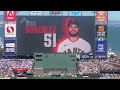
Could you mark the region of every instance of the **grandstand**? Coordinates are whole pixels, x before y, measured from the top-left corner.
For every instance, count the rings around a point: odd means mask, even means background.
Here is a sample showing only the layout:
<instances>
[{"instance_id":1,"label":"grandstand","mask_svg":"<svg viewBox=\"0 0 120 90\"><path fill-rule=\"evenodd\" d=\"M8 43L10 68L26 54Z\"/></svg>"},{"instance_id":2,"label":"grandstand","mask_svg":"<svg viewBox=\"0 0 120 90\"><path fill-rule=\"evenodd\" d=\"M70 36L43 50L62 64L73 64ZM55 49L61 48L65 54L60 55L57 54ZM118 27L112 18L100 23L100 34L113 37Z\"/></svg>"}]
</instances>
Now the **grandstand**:
<instances>
[{"instance_id":1,"label":"grandstand","mask_svg":"<svg viewBox=\"0 0 120 90\"><path fill-rule=\"evenodd\" d=\"M83 60L78 60L75 56L75 54L51 54L35 53L34 55L34 59L0 59L0 78L3 79L13 78L17 78L21 77L23 79L26 77L30 79L34 77L34 79L96 79L94 78L101 79L106 79L111 78L116 79L120 79L120 65L117 63L115 63L116 62L116 58L115 61L115 62L113 61L114 59L112 59L112 62L107 60L95 59L96 60L91 59ZM22 71L22 70L26 72L24 73L20 72L20 70ZM56 61L56 58L60 58L58 59ZM18 74L15 75L16 72ZM19 70L17 71L15 71L15 70ZM29 71L32 70L34 71ZM47 58L46 56L47 54ZM21 69L22 68L24 69ZM26 70L28 71L25 71ZM25 76L22 76L23 75Z\"/></svg>"}]
</instances>

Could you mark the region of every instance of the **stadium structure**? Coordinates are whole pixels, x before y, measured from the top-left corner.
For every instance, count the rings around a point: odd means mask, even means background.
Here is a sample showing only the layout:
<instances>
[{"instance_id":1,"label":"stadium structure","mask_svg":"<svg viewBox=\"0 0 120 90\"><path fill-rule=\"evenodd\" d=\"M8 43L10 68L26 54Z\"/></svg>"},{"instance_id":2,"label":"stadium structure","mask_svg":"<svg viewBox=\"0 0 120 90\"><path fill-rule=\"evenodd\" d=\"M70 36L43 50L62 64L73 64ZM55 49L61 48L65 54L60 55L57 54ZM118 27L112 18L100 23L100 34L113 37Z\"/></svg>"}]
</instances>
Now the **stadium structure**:
<instances>
[{"instance_id":1,"label":"stadium structure","mask_svg":"<svg viewBox=\"0 0 120 90\"><path fill-rule=\"evenodd\" d=\"M120 61L119 56L110 52L109 51L109 56L108 58L107 47L107 11L93 11L91 16L81 16L83 15L83 11L68 11L68 15L64 16L64 11L49 11L48 16L45 16L46 11L26 11L27 15L22 15L26 13L19 14L24 11L4 11L4 28L5 32L4 41L4 51L2 57L0 61L0 68L2 68L0 71L1 75L0 76L1 78L24 79L98 79L115 78L119 79L120 77L119 73L120 67L119 63ZM79 36L91 44L91 50L89 53L81 52L80 53L80 49L73 48L73 52L68 48L68 53L62 52L56 52L56 49L58 49L59 44L67 37L68 33L66 33L68 29L67 26L68 26L68 22L70 19L73 23L76 20L78 20L80 24L80 29ZM62 47L63 50L67 48L67 47Z\"/></svg>"}]
</instances>

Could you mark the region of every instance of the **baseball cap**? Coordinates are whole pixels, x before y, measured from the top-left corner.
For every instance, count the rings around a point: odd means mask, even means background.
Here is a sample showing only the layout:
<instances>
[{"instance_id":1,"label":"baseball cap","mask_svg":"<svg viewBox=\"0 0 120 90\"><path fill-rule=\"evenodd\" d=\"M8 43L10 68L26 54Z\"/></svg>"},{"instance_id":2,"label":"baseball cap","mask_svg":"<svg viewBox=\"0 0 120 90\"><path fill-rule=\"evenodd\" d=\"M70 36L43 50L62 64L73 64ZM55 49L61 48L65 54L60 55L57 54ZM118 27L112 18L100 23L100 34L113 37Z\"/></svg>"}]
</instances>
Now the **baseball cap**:
<instances>
[{"instance_id":1,"label":"baseball cap","mask_svg":"<svg viewBox=\"0 0 120 90\"><path fill-rule=\"evenodd\" d=\"M68 26L72 25L70 24L76 24L79 28L79 22L76 20L69 20L68 22Z\"/></svg>"}]
</instances>

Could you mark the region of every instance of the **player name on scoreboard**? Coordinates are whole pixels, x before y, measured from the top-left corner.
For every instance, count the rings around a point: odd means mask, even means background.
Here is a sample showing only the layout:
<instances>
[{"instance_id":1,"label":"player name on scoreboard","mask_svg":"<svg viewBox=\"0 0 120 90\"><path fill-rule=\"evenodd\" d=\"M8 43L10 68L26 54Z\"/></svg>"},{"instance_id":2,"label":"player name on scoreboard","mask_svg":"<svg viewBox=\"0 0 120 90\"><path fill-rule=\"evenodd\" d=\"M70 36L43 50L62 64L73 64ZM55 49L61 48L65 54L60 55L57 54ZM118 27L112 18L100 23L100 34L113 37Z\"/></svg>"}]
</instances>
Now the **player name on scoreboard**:
<instances>
[{"instance_id":1,"label":"player name on scoreboard","mask_svg":"<svg viewBox=\"0 0 120 90\"><path fill-rule=\"evenodd\" d=\"M26 26L25 29L25 33L56 33L56 26L48 26L42 25L44 26Z\"/></svg>"}]
</instances>

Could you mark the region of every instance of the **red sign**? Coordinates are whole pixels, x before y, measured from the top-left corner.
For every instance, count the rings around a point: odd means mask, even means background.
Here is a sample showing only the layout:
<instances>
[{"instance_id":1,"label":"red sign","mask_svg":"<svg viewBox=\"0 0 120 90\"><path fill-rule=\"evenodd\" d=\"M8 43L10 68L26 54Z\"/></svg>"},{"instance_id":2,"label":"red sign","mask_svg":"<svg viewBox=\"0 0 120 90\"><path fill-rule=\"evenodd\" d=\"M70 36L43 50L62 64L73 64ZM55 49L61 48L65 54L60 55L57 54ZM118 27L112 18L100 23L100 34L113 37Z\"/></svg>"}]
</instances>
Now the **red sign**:
<instances>
[{"instance_id":1,"label":"red sign","mask_svg":"<svg viewBox=\"0 0 120 90\"><path fill-rule=\"evenodd\" d=\"M96 22L107 22L107 11L96 11Z\"/></svg>"},{"instance_id":2,"label":"red sign","mask_svg":"<svg viewBox=\"0 0 120 90\"><path fill-rule=\"evenodd\" d=\"M4 16L5 21L15 21L16 19L16 11L5 11Z\"/></svg>"},{"instance_id":3,"label":"red sign","mask_svg":"<svg viewBox=\"0 0 120 90\"><path fill-rule=\"evenodd\" d=\"M55 33L56 33L56 26L48 26L42 25L44 26L26 26L25 29L25 33L52 33L50 34Z\"/></svg>"},{"instance_id":4,"label":"red sign","mask_svg":"<svg viewBox=\"0 0 120 90\"><path fill-rule=\"evenodd\" d=\"M13 68L14 71L27 71L27 69L25 68Z\"/></svg>"}]
</instances>

